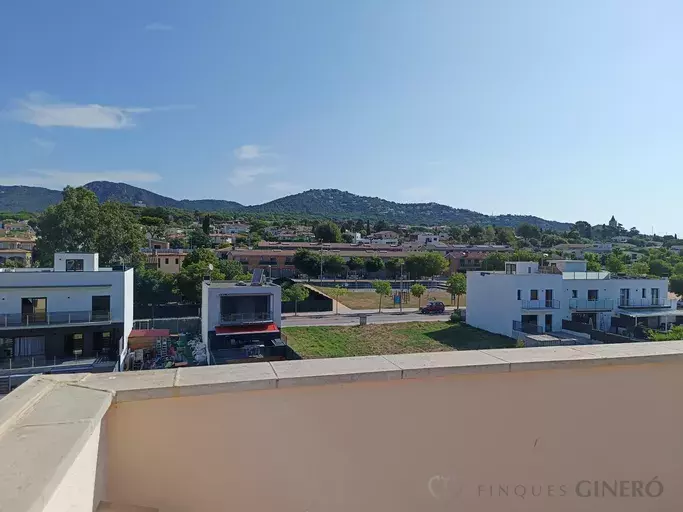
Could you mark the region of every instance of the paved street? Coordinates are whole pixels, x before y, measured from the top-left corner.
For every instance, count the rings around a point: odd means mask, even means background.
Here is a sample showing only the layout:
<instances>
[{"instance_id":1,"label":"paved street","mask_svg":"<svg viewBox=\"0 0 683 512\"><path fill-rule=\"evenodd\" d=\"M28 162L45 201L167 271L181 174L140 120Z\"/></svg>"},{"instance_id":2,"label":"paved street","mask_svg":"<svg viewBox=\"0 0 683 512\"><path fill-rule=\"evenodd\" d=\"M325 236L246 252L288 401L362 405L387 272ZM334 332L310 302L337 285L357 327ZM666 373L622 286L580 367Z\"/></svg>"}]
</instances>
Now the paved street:
<instances>
[{"instance_id":1,"label":"paved street","mask_svg":"<svg viewBox=\"0 0 683 512\"><path fill-rule=\"evenodd\" d=\"M314 316L310 314L297 316L288 315L282 322L283 327L300 326L336 326L334 325L346 326L359 325L358 311L351 315L337 315L323 314ZM420 322L447 321L450 317L450 311L442 315L424 315L414 312L401 314L385 312L379 315L375 309L367 318L369 324L384 324L389 323Z\"/></svg>"}]
</instances>

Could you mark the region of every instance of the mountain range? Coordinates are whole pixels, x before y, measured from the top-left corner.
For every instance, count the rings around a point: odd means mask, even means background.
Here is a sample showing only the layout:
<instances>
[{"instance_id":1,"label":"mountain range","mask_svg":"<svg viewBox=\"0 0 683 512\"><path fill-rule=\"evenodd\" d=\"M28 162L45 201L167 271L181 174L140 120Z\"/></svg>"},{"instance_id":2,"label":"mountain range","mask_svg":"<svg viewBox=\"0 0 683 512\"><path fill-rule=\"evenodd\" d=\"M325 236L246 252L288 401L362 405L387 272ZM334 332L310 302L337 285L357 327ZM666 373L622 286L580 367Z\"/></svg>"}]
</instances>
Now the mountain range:
<instances>
[{"instance_id":1,"label":"mountain range","mask_svg":"<svg viewBox=\"0 0 683 512\"><path fill-rule=\"evenodd\" d=\"M382 219L391 223L418 225L465 224L476 224L515 227L522 223L530 223L543 229L568 230L572 224L549 220L527 215L503 215L491 216L465 209L461 209L435 203L397 203L379 198L357 195L335 189L314 189L280 198L258 205L247 206L233 201L212 199L190 200L185 199L179 200L157 194L148 190L123 183L116 183L105 181L94 181L83 186L95 193L100 201L115 201L132 204L143 204L150 207L166 207L190 210L232 212L238 213L303 215L336 219L363 219L373 220ZM61 192L41 187L17 186L0 186L0 211L11 212L27 211L39 212L61 200Z\"/></svg>"}]
</instances>

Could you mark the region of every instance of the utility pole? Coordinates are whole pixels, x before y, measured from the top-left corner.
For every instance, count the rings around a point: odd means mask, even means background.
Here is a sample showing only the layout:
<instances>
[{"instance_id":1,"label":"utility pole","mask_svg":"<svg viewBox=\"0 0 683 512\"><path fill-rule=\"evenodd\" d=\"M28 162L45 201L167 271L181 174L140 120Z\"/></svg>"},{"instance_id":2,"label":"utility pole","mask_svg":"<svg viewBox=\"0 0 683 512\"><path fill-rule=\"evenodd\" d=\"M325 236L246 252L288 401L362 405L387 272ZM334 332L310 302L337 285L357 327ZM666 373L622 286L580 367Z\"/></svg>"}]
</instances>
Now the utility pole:
<instances>
[{"instance_id":1,"label":"utility pole","mask_svg":"<svg viewBox=\"0 0 683 512\"><path fill-rule=\"evenodd\" d=\"M403 264L404 266L403 260L401 260L400 271L400 290L399 297L400 313L404 312L403 311Z\"/></svg>"},{"instance_id":2,"label":"utility pole","mask_svg":"<svg viewBox=\"0 0 683 512\"><path fill-rule=\"evenodd\" d=\"M323 241L324 240L320 239L320 284L322 288L323 282Z\"/></svg>"}]
</instances>

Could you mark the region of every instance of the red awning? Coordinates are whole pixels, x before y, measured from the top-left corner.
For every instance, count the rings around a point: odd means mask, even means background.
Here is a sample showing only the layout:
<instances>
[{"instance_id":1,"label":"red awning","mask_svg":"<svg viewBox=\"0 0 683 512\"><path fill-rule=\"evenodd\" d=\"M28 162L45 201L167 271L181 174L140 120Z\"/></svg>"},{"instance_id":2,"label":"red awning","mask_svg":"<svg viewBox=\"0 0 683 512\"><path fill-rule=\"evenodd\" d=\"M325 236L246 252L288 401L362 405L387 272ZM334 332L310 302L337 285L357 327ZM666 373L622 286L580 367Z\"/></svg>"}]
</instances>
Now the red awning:
<instances>
[{"instance_id":1,"label":"red awning","mask_svg":"<svg viewBox=\"0 0 683 512\"><path fill-rule=\"evenodd\" d=\"M143 337L166 337L170 336L170 330L166 329L142 329L138 330L132 330L128 338Z\"/></svg>"},{"instance_id":2,"label":"red awning","mask_svg":"<svg viewBox=\"0 0 683 512\"><path fill-rule=\"evenodd\" d=\"M220 326L216 327L216 335L228 335L251 334L278 333L279 331L278 327L273 323L268 323L264 324L247 325L235 326Z\"/></svg>"}]
</instances>

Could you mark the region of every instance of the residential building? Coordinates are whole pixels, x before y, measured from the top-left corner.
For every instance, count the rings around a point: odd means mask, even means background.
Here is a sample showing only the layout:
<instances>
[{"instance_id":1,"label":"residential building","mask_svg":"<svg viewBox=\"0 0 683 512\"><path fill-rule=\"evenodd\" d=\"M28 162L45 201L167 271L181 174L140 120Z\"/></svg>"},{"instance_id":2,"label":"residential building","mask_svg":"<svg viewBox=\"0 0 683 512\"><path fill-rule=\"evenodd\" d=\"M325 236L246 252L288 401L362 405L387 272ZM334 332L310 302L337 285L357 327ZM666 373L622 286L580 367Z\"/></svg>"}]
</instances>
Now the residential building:
<instances>
[{"instance_id":1,"label":"residential building","mask_svg":"<svg viewBox=\"0 0 683 512\"><path fill-rule=\"evenodd\" d=\"M566 256L572 256L578 259L583 259L586 252L598 254L606 254L611 253L614 247L613 243L574 244L566 244L559 244L553 247L552 249Z\"/></svg>"},{"instance_id":2,"label":"residential building","mask_svg":"<svg viewBox=\"0 0 683 512\"><path fill-rule=\"evenodd\" d=\"M450 273L462 272L461 273L473 270L481 270L483 267L483 262L490 253L478 251L455 251L446 254L446 257L449 261L449 269Z\"/></svg>"},{"instance_id":3,"label":"residential building","mask_svg":"<svg viewBox=\"0 0 683 512\"><path fill-rule=\"evenodd\" d=\"M391 245L395 246L399 244L399 239L397 238L373 238L371 237L368 239L371 245Z\"/></svg>"},{"instance_id":4,"label":"residential building","mask_svg":"<svg viewBox=\"0 0 683 512\"><path fill-rule=\"evenodd\" d=\"M396 240L399 238L399 234L397 232L389 230L385 230L383 231L379 231L372 234L368 236L368 238L375 239L385 239Z\"/></svg>"},{"instance_id":5,"label":"residential building","mask_svg":"<svg viewBox=\"0 0 683 512\"><path fill-rule=\"evenodd\" d=\"M683 250L683 245L674 245L668 248L670 249L670 250L680 255Z\"/></svg>"},{"instance_id":6,"label":"residential building","mask_svg":"<svg viewBox=\"0 0 683 512\"><path fill-rule=\"evenodd\" d=\"M160 240L154 239L150 237L149 239L148 237L148 248L156 250L167 249L171 248L170 247L170 243L168 241L164 240Z\"/></svg>"},{"instance_id":7,"label":"residential building","mask_svg":"<svg viewBox=\"0 0 683 512\"><path fill-rule=\"evenodd\" d=\"M223 233L210 233L209 236L214 246L220 245L225 243L232 244L236 235L231 235Z\"/></svg>"},{"instance_id":8,"label":"residential building","mask_svg":"<svg viewBox=\"0 0 683 512\"><path fill-rule=\"evenodd\" d=\"M626 319L627 325L645 324L652 328L668 327L678 317L675 301L668 299L668 278L639 278L621 277L605 272L587 272L585 260L550 260L549 266L540 268L537 262L509 262L505 264L505 272L471 271L467 273L467 323L478 328L516 338L517 333L561 332L563 320L586 323L599 330L612 331Z\"/></svg>"},{"instance_id":9,"label":"residential building","mask_svg":"<svg viewBox=\"0 0 683 512\"><path fill-rule=\"evenodd\" d=\"M232 234L232 235L244 233L249 233L250 225L236 221L232 221L224 223L220 226L220 232L224 234Z\"/></svg>"},{"instance_id":10,"label":"residential building","mask_svg":"<svg viewBox=\"0 0 683 512\"><path fill-rule=\"evenodd\" d=\"M451 252L483 252L487 253L496 252L513 252L514 249L508 245L484 244L446 244L440 241L426 245L427 250L434 250L440 252L444 255Z\"/></svg>"},{"instance_id":11,"label":"residential building","mask_svg":"<svg viewBox=\"0 0 683 512\"><path fill-rule=\"evenodd\" d=\"M231 281L205 281L202 285L202 338L207 345L209 356L209 364L220 364L234 362L242 362L258 359L285 359L284 345L281 341L281 288L277 285L263 283L262 273L255 273L251 283Z\"/></svg>"},{"instance_id":12,"label":"residential building","mask_svg":"<svg viewBox=\"0 0 683 512\"><path fill-rule=\"evenodd\" d=\"M0 237L0 249L22 249L26 250L31 251L35 248L36 243L35 238L15 237Z\"/></svg>"},{"instance_id":13,"label":"residential building","mask_svg":"<svg viewBox=\"0 0 683 512\"><path fill-rule=\"evenodd\" d=\"M116 360L125 354L128 336L133 325L133 269L99 267L98 254L72 253L55 253L53 268L22 268L0 269L0 367L48 366L78 359L82 364Z\"/></svg>"},{"instance_id":14,"label":"residential building","mask_svg":"<svg viewBox=\"0 0 683 512\"><path fill-rule=\"evenodd\" d=\"M430 233L414 233L411 237L415 242L422 244L430 244L435 243L440 241L442 237L436 234Z\"/></svg>"},{"instance_id":15,"label":"residential building","mask_svg":"<svg viewBox=\"0 0 683 512\"><path fill-rule=\"evenodd\" d=\"M403 252L403 246L387 246L380 249L370 244L336 243L322 243L323 250L338 250L342 251L364 253L368 251L378 251L376 250L395 252ZM260 241L258 245L258 249L285 249L289 250L304 249L308 249L314 251L319 251L322 245L318 242L293 241L291 242L282 242Z\"/></svg>"},{"instance_id":16,"label":"residential building","mask_svg":"<svg viewBox=\"0 0 683 512\"><path fill-rule=\"evenodd\" d=\"M180 272L184 260L190 252L185 249L145 249L142 250L146 257L146 267L152 269L157 269L165 273L174 274Z\"/></svg>"}]
</instances>

